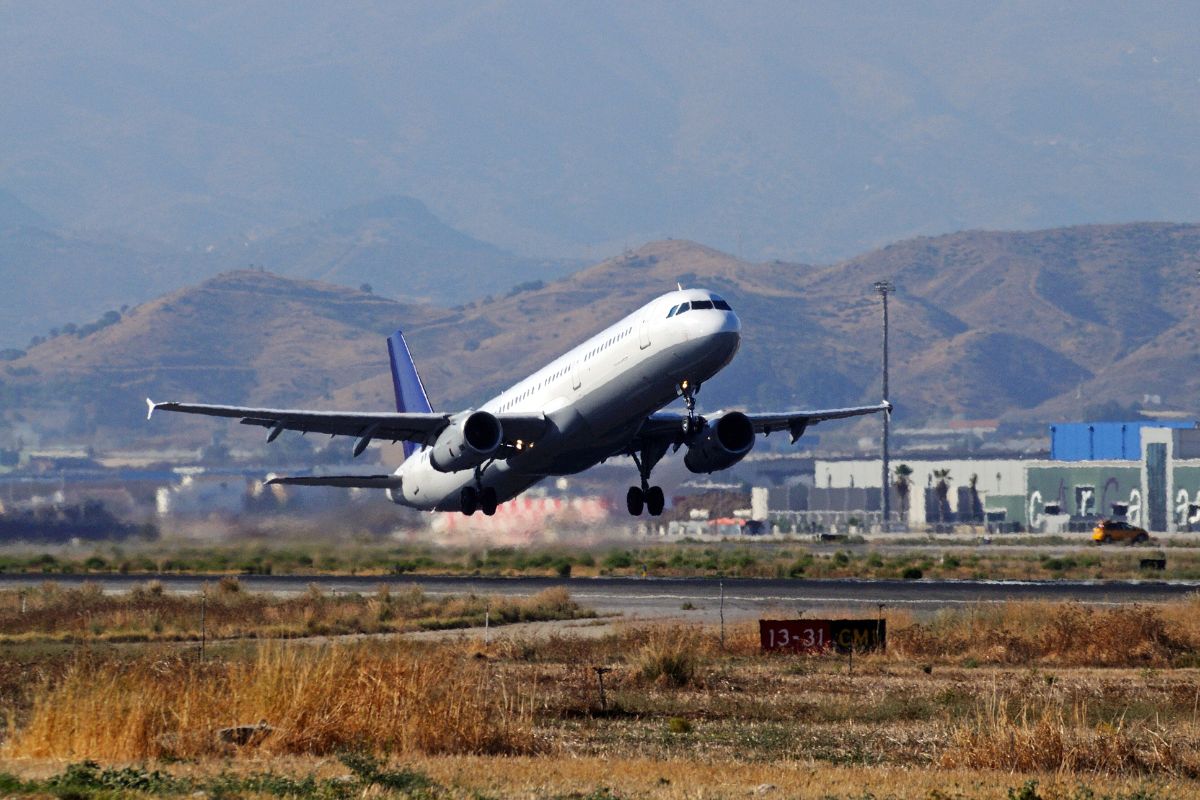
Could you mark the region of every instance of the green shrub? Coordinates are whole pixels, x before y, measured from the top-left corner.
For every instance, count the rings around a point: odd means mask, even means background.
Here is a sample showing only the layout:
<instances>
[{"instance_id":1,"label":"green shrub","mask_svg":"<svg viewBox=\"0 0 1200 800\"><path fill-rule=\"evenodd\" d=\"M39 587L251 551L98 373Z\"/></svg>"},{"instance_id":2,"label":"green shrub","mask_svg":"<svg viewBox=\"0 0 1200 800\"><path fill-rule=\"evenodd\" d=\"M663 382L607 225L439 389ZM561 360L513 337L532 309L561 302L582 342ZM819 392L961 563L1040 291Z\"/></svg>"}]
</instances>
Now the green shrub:
<instances>
[{"instance_id":1,"label":"green shrub","mask_svg":"<svg viewBox=\"0 0 1200 800\"><path fill-rule=\"evenodd\" d=\"M674 734L683 734L690 733L694 728L688 719L681 717L670 717L667 722L667 730Z\"/></svg>"},{"instance_id":2,"label":"green shrub","mask_svg":"<svg viewBox=\"0 0 1200 800\"><path fill-rule=\"evenodd\" d=\"M627 551L612 551L606 555L601 565L608 569L623 569L631 567L634 563L633 554Z\"/></svg>"}]
</instances>

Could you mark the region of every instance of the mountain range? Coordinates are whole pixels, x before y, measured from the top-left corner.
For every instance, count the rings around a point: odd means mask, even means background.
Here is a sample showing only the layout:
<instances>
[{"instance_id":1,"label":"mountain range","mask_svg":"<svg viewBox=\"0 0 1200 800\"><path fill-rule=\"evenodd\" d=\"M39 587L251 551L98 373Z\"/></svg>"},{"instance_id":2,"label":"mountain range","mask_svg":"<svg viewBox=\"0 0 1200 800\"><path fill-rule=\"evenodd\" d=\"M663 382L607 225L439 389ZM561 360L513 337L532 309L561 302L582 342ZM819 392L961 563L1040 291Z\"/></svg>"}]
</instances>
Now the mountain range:
<instances>
[{"instance_id":1,"label":"mountain range","mask_svg":"<svg viewBox=\"0 0 1200 800\"><path fill-rule=\"evenodd\" d=\"M200 441L214 429L203 420L144 421L144 398L377 410L392 408L384 337L403 327L436 409L471 406L675 284L710 288L728 298L743 322L743 346L732 364L700 393L701 409L740 406L783 409L874 401L879 396L880 306L872 282L891 278L892 394L899 424L1000 417L1019 422L1078 419L1105 407L1132 414L1148 402L1156 409L1200 414L1200 279L1200 226L1157 223L1066 228L1022 233L970 232L904 241L834 265L816 266L778 261L751 263L683 239L653 242L560 278L451 308L425 303L402 303L354 288L248 270L228 272L138 306L92 330L56 336L0 366L4 424L30 426L49 439L126 445L135 441Z\"/></svg>"}]
</instances>

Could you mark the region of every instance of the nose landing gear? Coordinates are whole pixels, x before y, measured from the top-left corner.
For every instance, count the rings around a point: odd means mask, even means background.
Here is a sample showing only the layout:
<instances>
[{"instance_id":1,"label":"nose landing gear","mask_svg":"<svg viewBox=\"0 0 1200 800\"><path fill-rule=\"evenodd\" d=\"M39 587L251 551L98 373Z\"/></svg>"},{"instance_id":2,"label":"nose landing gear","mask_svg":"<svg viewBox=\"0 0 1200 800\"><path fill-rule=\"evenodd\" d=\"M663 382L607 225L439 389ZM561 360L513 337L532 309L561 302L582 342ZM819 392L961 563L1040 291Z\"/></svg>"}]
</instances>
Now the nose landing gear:
<instances>
[{"instance_id":1,"label":"nose landing gear","mask_svg":"<svg viewBox=\"0 0 1200 800\"><path fill-rule=\"evenodd\" d=\"M683 380L679 385L677 389L678 393L683 397L687 410L687 415L683 422L683 434L686 436L694 431L698 429L697 416L695 412L696 404L695 396L700 391L700 384L692 384L687 380Z\"/></svg>"}]
</instances>

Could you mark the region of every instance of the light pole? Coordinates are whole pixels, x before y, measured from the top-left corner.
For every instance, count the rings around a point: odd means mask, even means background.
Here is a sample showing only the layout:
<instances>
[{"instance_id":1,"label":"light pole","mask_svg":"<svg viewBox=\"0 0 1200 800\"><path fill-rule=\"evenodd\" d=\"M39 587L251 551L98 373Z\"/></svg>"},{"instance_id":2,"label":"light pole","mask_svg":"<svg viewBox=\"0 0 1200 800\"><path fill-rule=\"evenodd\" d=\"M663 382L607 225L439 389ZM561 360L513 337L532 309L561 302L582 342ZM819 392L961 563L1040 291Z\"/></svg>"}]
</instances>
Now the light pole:
<instances>
[{"instance_id":1,"label":"light pole","mask_svg":"<svg viewBox=\"0 0 1200 800\"><path fill-rule=\"evenodd\" d=\"M886 532L890 530L890 484L889 455L890 412L886 410L883 412L881 486L882 531ZM889 339L888 295L896 290L891 280L880 280L873 284L874 291L882 297L883 320L882 381L882 401L886 404L889 399L888 375Z\"/></svg>"}]
</instances>

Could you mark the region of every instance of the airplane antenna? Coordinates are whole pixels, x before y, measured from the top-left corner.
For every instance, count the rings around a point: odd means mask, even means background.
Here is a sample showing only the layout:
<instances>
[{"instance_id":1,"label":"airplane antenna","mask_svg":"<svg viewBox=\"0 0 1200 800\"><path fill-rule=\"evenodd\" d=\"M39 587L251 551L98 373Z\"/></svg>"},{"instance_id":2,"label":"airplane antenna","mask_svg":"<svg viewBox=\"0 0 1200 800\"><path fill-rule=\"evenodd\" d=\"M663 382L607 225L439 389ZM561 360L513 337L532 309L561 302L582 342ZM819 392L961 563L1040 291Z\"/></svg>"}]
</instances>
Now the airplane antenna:
<instances>
[{"instance_id":1,"label":"airplane antenna","mask_svg":"<svg viewBox=\"0 0 1200 800\"><path fill-rule=\"evenodd\" d=\"M677 281L677 290L682 291L682 287L681 283Z\"/></svg>"}]
</instances>

